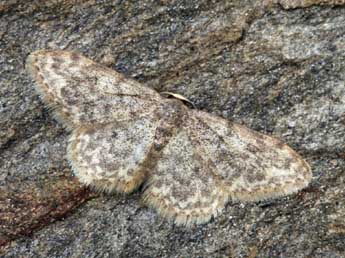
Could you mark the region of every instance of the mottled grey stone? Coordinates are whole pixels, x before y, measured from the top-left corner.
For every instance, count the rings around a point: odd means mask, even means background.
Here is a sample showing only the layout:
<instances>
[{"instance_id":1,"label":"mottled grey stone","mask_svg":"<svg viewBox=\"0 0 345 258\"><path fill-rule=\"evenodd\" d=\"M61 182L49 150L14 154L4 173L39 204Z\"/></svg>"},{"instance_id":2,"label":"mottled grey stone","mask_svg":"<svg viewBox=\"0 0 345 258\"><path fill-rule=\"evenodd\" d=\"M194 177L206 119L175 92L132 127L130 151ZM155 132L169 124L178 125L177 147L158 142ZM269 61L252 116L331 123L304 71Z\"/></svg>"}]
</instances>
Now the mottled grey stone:
<instances>
[{"instance_id":1,"label":"mottled grey stone","mask_svg":"<svg viewBox=\"0 0 345 258\"><path fill-rule=\"evenodd\" d=\"M0 3L0 243L3 257L333 257L345 257L345 190L345 8L342 1L109 1L81 1L77 5L67 1L28 1L13 0ZM33 90L33 83L24 69L24 60L31 51L55 48L78 51L157 90L179 93L194 102L199 109L215 113L267 134L272 134L285 141L303 156L312 165L314 178L310 187L298 194L289 197L252 204L230 203L218 218L205 225L189 228L177 227L163 220L152 210L141 206L139 193L129 196L84 194L73 178L65 157L68 132L57 123Z\"/></svg>"}]
</instances>

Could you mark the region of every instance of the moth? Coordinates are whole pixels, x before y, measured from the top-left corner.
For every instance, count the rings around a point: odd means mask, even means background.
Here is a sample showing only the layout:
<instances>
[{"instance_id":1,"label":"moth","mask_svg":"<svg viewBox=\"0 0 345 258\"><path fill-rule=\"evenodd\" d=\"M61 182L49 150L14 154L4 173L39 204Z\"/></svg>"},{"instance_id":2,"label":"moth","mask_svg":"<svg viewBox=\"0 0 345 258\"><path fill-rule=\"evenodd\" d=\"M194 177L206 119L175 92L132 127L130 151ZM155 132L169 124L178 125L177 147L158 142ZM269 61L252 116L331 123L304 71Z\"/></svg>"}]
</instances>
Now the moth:
<instances>
[{"instance_id":1,"label":"moth","mask_svg":"<svg viewBox=\"0 0 345 258\"><path fill-rule=\"evenodd\" d=\"M291 194L307 186L312 178L311 168L296 152L279 140L251 130L243 126L209 113L187 107L180 98L166 99L154 90L124 76L77 53L64 51L52 51L40 50L29 55L26 62L28 71L36 83L36 87L44 102L54 110L54 115L71 133L67 153L68 159L74 173L81 183L102 191L113 192L131 193L142 185L144 202L153 207L163 216L172 219L176 224L187 225L205 223L220 213L229 200L246 201L257 201Z\"/></svg>"}]
</instances>

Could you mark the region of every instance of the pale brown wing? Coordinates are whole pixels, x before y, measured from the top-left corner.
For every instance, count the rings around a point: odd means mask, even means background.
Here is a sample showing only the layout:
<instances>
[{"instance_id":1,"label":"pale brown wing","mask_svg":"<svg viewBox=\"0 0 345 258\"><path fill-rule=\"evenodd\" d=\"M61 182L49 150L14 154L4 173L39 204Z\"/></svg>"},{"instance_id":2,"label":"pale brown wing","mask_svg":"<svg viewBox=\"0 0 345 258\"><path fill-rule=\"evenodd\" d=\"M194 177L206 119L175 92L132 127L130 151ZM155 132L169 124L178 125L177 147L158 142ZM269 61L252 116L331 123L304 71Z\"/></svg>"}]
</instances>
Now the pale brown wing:
<instances>
[{"instance_id":1,"label":"pale brown wing","mask_svg":"<svg viewBox=\"0 0 345 258\"><path fill-rule=\"evenodd\" d=\"M169 218L173 218L176 223L188 225L205 222L219 213L229 199L244 201L254 201L281 196L295 192L307 186L311 179L311 171L309 166L298 154L285 144L274 138L253 131L247 128L210 114L195 110L189 110L186 115L181 114L179 127L175 134L164 148L150 179L148 186L145 192L145 199L147 203L154 207L163 215Z\"/></svg>"},{"instance_id":2,"label":"pale brown wing","mask_svg":"<svg viewBox=\"0 0 345 258\"><path fill-rule=\"evenodd\" d=\"M150 159L150 153L153 147L158 120L152 114L147 116L143 116L135 120L128 120L99 126L78 128L74 130L68 147L68 156L74 172L81 182L98 190L110 192L114 190L118 192L123 192L128 193L134 190L146 180L147 176Z\"/></svg>"},{"instance_id":3,"label":"pale brown wing","mask_svg":"<svg viewBox=\"0 0 345 258\"><path fill-rule=\"evenodd\" d=\"M192 121L193 129L189 131L194 144L201 154L208 159L222 179L231 198L243 201L254 201L281 196L293 193L307 186L312 178L310 166L295 151L278 139L256 132L245 127L205 112L195 110L191 110L189 116Z\"/></svg>"},{"instance_id":4,"label":"pale brown wing","mask_svg":"<svg viewBox=\"0 0 345 258\"><path fill-rule=\"evenodd\" d=\"M228 199L228 196L220 181L207 163L206 157L202 157L192 141L186 128L180 128L175 135L170 140L163 150L151 175L144 193L144 200L151 206L157 209L159 213L165 217L172 219L176 224L183 225L190 225L196 223L198 224L206 222L213 216L217 215L223 208Z\"/></svg>"},{"instance_id":5,"label":"pale brown wing","mask_svg":"<svg viewBox=\"0 0 345 258\"><path fill-rule=\"evenodd\" d=\"M144 116L152 112L161 101L161 97L157 92L132 80L126 79L120 74L104 66L98 64L80 54L66 51L37 51L29 55L26 64L28 70L33 78L37 83L36 88L46 103L53 108L58 119L63 122L66 126L74 128L81 125L85 126L89 125L105 123L116 121L135 119L143 115Z\"/></svg>"}]
</instances>

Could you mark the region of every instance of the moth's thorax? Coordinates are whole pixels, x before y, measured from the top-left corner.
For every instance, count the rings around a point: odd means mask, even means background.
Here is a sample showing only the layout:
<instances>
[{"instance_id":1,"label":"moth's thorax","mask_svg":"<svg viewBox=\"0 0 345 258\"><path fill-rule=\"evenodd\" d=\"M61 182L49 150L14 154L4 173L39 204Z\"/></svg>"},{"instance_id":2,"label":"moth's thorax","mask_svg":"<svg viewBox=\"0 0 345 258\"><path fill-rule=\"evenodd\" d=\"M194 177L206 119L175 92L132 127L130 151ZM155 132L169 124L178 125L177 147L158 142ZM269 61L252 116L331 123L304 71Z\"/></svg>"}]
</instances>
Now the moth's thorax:
<instances>
[{"instance_id":1,"label":"moth's thorax","mask_svg":"<svg viewBox=\"0 0 345 258\"><path fill-rule=\"evenodd\" d=\"M180 100L174 99L166 99L156 110L156 117L159 121L157 127L155 131L155 137L153 146L156 151L161 151L166 145L169 142L170 138L174 136L179 129L186 117L188 109L184 105Z\"/></svg>"},{"instance_id":2,"label":"moth's thorax","mask_svg":"<svg viewBox=\"0 0 345 258\"><path fill-rule=\"evenodd\" d=\"M166 99L164 103L157 109L157 114L161 119L173 121L180 120L187 114L188 108L184 105L182 101L177 99Z\"/></svg>"}]
</instances>

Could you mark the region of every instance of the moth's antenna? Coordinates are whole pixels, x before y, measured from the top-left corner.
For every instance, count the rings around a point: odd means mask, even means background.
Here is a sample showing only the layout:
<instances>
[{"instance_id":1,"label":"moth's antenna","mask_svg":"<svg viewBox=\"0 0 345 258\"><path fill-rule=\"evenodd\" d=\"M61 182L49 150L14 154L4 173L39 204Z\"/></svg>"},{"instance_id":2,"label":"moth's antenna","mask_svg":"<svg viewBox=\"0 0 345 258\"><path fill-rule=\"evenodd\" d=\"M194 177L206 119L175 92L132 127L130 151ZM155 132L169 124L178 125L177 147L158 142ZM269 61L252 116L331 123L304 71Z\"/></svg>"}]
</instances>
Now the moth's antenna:
<instances>
[{"instance_id":1,"label":"moth's antenna","mask_svg":"<svg viewBox=\"0 0 345 258\"><path fill-rule=\"evenodd\" d=\"M171 92L167 92L167 91L165 92L160 92L161 95L165 95L170 96L177 99L181 100L181 101L189 103L193 108L196 108L195 104L191 101L185 97L179 94Z\"/></svg>"}]
</instances>

